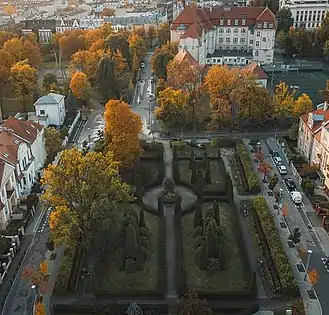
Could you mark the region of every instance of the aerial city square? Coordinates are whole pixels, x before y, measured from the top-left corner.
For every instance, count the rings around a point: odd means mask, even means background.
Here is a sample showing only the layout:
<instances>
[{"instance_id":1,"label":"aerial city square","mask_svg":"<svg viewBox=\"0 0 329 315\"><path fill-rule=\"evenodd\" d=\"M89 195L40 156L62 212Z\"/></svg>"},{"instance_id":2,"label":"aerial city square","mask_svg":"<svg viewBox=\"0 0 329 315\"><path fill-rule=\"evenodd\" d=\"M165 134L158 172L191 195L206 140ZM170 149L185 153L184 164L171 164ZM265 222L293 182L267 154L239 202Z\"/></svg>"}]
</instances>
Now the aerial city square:
<instances>
[{"instance_id":1,"label":"aerial city square","mask_svg":"<svg viewBox=\"0 0 329 315\"><path fill-rule=\"evenodd\" d=\"M45 0L1 0L0 12L0 315L329 315L329 2L324 0Z\"/></svg>"}]
</instances>

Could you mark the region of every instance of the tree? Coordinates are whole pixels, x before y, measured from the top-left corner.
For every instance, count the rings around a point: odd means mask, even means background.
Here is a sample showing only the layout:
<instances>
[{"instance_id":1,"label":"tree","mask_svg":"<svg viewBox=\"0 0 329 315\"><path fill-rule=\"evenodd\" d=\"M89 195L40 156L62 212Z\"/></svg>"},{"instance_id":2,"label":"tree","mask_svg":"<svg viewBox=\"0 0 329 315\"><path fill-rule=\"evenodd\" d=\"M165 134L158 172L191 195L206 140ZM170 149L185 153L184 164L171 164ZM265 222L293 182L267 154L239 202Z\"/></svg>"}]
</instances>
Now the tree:
<instances>
[{"instance_id":1,"label":"tree","mask_svg":"<svg viewBox=\"0 0 329 315\"><path fill-rule=\"evenodd\" d=\"M56 130L55 128L47 127L44 132L45 140L45 146L47 154L47 160L50 164L56 156L58 152L62 149L62 142L63 142L60 131Z\"/></svg>"},{"instance_id":2,"label":"tree","mask_svg":"<svg viewBox=\"0 0 329 315\"><path fill-rule=\"evenodd\" d=\"M85 155L80 151L76 149L71 149L62 151L60 163L56 165L49 165L44 172L44 176L42 182L47 188L42 199L52 205L54 209L49 218L49 223L54 244L57 246L63 243L69 247L74 247L78 245L84 248L88 245L95 235L95 231L106 231L111 224L116 222L118 215L124 204L129 203L132 199L130 195L128 185L122 182L119 173L119 163L115 161L112 153L110 152L105 155L95 152L89 152Z\"/></svg>"},{"instance_id":3,"label":"tree","mask_svg":"<svg viewBox=\"0 0 329 315\"><path fill-rule=\"evenodd\" d=\"M2 49L4 45L4 43L13 38L16 38L17 36L18 35L7 31L0 31L0 48Z\"/></svg>"},{"instance_id":4,"label":"tree","mask_svg":"<svg viewBox=\"0 0 329 315\"><path fill-rule=\"evenodd\" d=\"M144 58L146 54L146 47L144 39L139 35L135 33L131 33L128 39L129 47L133 57L132 70L137 73L138 70L141 62ZM134 63L134 59L135 57L136 61Z\"/></svg>"},{"instance_id":5,"label":"tree","mask_svg":"<svg viewBox=\"0 0 329 315\"><path fill-rule=\"evenodd\" d=\"M164 124L166 128L172 128L183 127L187 122L186 111L187 109L188 95L181 90L175 90L172 88L166 88L165 90L159 93L158 102L158 106L155 111L155 117L159 120Z\"/></svg>"},{"instance_id":6,"label":"tree","mask_svg":"<svg viewBox=\"0 0 329 315\"><path fill-rule=\"evenodd\" d=\"M314 107L312 102L309 96L305 93L303 93L303 94L299 96L297 100L295 100L293 107L293 112L294 116L299 118L299 117L312 111Z\"/></svg>"},{"instance_id":7,"label":"tree","mask_svg":"<svg viewBox=\"0 0 329 315\"><path fill-rule=\"evenodd\" d=\"M42 302L37 302L35 305L35 315L46 315L46 309L45 304L41 303Z\"/></svg>"},{"instance_id":8,"label":"tree","mask_svg":"<svg viewBox=\"0 0 329 315\"><path fill-rule=\"evenodd\" d=\"M117 96L116 89L115 81L116 79L115 68L116 66L114 61L108 56L104 56L99 62L96 74L96 84L98 88L99 91L104 99L107 100L110 98L114 98Z\"/></svg>"},{"instance_id":9,"label":"tree","mask_svg":"<svg viewBox=\"0 0 329 315\"><path fill-rule=\"evenodd\" d=\"M10 73L10 81L15 92L18 97L22 98L23 102L23 109L22 107L23 112L26 112L25 107L25 98L29 95L33 95L36 89L37 83L37 70L29 65L26 60L15 63L11 68Z\"/></svg>"},{"instance_id":10,"label":"tree","mask_svg":"<svg viewBox=\"0 0 329 315\"><path fill-rule=\"evenodd\" d=\"M157 32L158 45L161 46L165 44L170 41L170 27L168 23L163 23L158 27Z\"/></svg>"},{"instance_id":11,"label":"tree","mask_svg":"<svg viewBox=\"0 0 329 315\"><path fill-rule=\"evenodd\" d=\"M47 291L47 287L49 283L49 280L45 277L48 271L48 267L47 262L43 261L39 263L38 269L34 269L33 267L29 266L25 267L22 272L22 278L30 282L30 284L35 286L36 292L38 297Z\"/></svg>"},{"instance_id":12,"label":"tree","mask_svg":"<svg viewBox=\"0 0 329 315\"><path fill-rule=\"evenodd\" d=\"M70 81L70 88L77 99L82 100L84 101L88 99L91 86L85 73L78 71L73 74L73 75Z\"/></svg>"},{"instance_id":13,"label":"tree","mask_svg":"<svg viewBox=\"0 0 329 315\"><path fill-rule=\"evenodd\" d=\"M205 301L201 301L198 297L198 296L195 290L191 291L189 291L182 297L181 297L175 310L174 309L174 314L179 315L211 315L212 313L211 309L207 307Z\"/></svg>"},{"instance_id":14,"label":"tree","mask_svg":"<svg viewBox=\"0 0 329 315\"><path fill-rule=\"evenodd\" d=\"M155 27L151 25L152 26L149 26L147 34L148 44L149 42L149 47L152 48L153 46L153 42L156 37L156 31Z\"/></svg>"},{"instance_id":15,"label":"tree","mask_svg":"<svg viewBox=\"0 0 329 315\"><path fill-rule=\"evenodd\" d=\"M167 77L167 66L170 61L173 60L178 51L177 44L173 43L168 43L156 49L150 60L152 70L154 71L158 79L166 79Z\"/></svg>"},{"instance_id":16,"label":"tree","mask_svg":"<svg viewBox=\"0 0 329 315\"><path fill-rule=\"evenodd\" d=\"M58 85L58 82L56 74L49 72L48 74L47 72L43 78L43 88L46 90L48 90L51 85L54 85L52 84Z\"/></svg>"},{"instance_id":17,"label":"tree","mask_svg":"<svg viewBox=\"0 0 329 315\"><path fill-rule=\"evenodd\" d=\"M288 32L290 28L293 24L293 21L292 14L289 8L282 8L277 12L276 17L278 24L277 30L280 31L282 30L284 33L288 33Z\"/></svg>"},{"instance_id":18,"label":"tree","mask_svg":"<svg viewBox=\"0 0 329 315\"><path fill-rule=\"evenodd\" d=\"M220 211L219 206L216 200L213 202L213 206L212 206L214 214L214 218L218 226L220 226Z\"/></svg>"},{"instance_id":19,"label":"tree","mask_svg":"<svg viewBox=\"0 0 329 315\"><path fill-rule=\"evenodd\" d=\"M288 85L284 82L280 82L276 87L275 89L274 102L275 110L274 108L275 114L275 116L278 118L282 117L286 117L292 114L293 110L294 102L294 98L296 91L294 90L290 90Z\"/></svg>"},{"instance_id":20,"label":"tree","mask_svg":"<svg viewBox=\"0 0 329 315\"><path fill-rule=\"evenodd\" d=\"M62 33L57 33L54 38L54 41L55 47L58 47L60 52L62 56L66 58L70 58L72 54L80 50L84 50L86 48L85 33L83 30L72 30L70 31L66 31Z\"/></svg>"},{"instance_id":21,"label":"tree","mask_svg":"<svg viewBox=\"0 0 329 315\"><path fill-rule=\"evenodd\" d=\"M7 5L6 5L4 9L4 13L6 13L6 14L11 16L12 15L16 13L16 8L10 4L9 4Z\"/></svg>"},{"instance_id":22,"label":"tree","mask_svg":"<svg viewBox=\"0 0 329 315\"><path fill-rule=\"evenodd\" d=\"M324 98L324 101L328 103L329 103L329 80L327 80L326 83L325 89L321 90L320 91Z\"/></svg>"},{"instance_id":23,"label":"tree","mask_svg":"<svg viewBox=\"0 0 329 315\"><path fill-rule=\"evenodd\" d=\"M144 209L145 208L141 207L140 212L139 223L139 227L142 228L146 228L145 218Z\"/></svg>"},{"instance_id":24,"label":"tree","mask_svg":"<svg viewBox=\"0 0 329 315\"><path fill-rule=\"evenodd\" d=\"M292 241L293 241L294 244L296 244L300 243L301 234L299 230L299 228L294 228L293 232L289 235L289 239Z\"/></svg>"},{"instance_id":25,"label":"tree","mask_svg":"<svg viewBox=\"0 0 329 315\"><path fill-rule=\"evenodd\" d=\"M308 278L311 285L313 286L318 283L320 276L319 278L319 274L316 269L311 269L313 270L308 271Z\"/></svg>"},{"instance_id":26,"label":"tree","mask_svg":"<svg viewBox=\"0 0 329 315\"><path fill-rule=\"evenodd\" d=\"M295 123L290 127L289 132L289 138L295 141L298 139L299 124L297 123Z\"/></svg>"},{"instance_id":27,"label":"tree","mask_svg":"<svg viewBox=\"0 0 329 315\"><path fill-rule=\"evenodd\" d=\"M259 164L258 170L262 173L264 177L263 176L263 181L265 181L267 177L270 173L272 168L270 164L264 161L263 162Z\"/></svg>"},{"instance_id":28,"label":"tree","mask_svg":"<svg viewBox=\"0 0 329 315\"><path fill-rule=\"evenodd\" d=\"M198 200L197 199L195 206L194 218L193 227L195 228L199 226L203 226L202 208L201 202Z\"/></svg>"},{"instance_id":29,"label":"tree","mask_svg":"<svg viewBox=\"0 0 329 315\"><path fill-rule=\"evenodd\" d=\"M42 59L42 57L38 46L23 37L19 39L17 38L13 38L9 40L4 43L3 50L9 53L13 62L18 62L22 61L26 59L29 64L34 67L36 67L40 66Z\"/></svg>"},{"instance_id":30,"label":"tree","mask_svg":"<svg viewBox=\"0 0 329 315\"><path fill-rule=\"evenodd\" d=\"M115 16L115 11L113 9L109 8L104 8L101 14L101 16L106 16L108 17Z\"/></svg>"},{"instance_id":31,"label":"tree","mask_svg":"<svg viewBox=\"0 0 329 315\"><path fill-rule=\"evenodd\" d=\"M139 115L134 113L133 112L128 104L122 101L116 100L109 100L105 107L104 120L105 118L105 137L108 150L112 152L116 161L120 162L120 167L127 168L131 168L141 153L141 148L139 142L138 136L141 131L142 127L141 119Z\"/></svg>"}]
</instances>

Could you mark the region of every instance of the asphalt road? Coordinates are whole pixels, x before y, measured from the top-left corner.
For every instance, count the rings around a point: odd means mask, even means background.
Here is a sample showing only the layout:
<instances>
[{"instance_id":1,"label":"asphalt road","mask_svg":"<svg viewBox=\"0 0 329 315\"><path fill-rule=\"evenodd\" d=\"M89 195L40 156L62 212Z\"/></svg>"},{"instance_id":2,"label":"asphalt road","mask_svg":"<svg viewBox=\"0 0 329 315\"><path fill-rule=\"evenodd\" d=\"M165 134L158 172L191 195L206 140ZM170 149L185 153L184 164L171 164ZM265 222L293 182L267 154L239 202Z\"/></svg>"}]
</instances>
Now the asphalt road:
<instances>
[{"instance_id":1,"label":"asphalt road","mask_svg":"<svg viewBox=\"0 0 329 315\"><path fill-rule=\"evenodd\" d=\"M308 245L307 249L311 249L313 253L310 258L309 265L309 270L316 269L319 274L319 282L315 285L315 289L322 307L323 314L329 314L329 296L328 292L329 286L329 273L323 263L321 258L325 257L317 242L317 240L307 228L308 222L304 210L305 206L303 203L302 207L296 207L289 196L288 191L283 180L286 178L293 178L296 184L296 189L302 192L301 188L293 174L291 169L288 164L280 147L274 138L269 138L267 141L268 147L273 150L279 152L282 159L287 168L287 175L281 176L278 171L272 160L269 156L269 152L266 147L262 148L264 153L276 172L280 180L276 188L277 189L283 189L284 193L283 203L288 206L288 212L292 219L292 222L288 222L289 227L299 227L303 238L304 236ZM306 258L304 262L306 266ZM300 216L297 216L299 212ZM301 218L303 222L299 219Z\"/></svg>"}]
</instances>

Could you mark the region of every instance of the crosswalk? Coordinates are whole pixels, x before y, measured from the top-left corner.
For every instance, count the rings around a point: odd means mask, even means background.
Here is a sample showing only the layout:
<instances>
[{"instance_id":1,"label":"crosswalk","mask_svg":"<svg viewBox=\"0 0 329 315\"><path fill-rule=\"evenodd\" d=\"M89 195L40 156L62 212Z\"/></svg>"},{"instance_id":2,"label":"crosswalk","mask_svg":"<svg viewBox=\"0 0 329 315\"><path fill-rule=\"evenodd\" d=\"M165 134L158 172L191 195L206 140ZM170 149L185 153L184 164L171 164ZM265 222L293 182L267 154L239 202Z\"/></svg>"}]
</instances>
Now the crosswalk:
<instances>
[{"instance_id":1,"label":"crosswalk","mask_svg":"<svg viewBox=\"0 0 329 315\"><path fill-rule=\"evenodd\" d=\"M322 261L327 272L329 272L329 258L321 258Z\"/></svg>"}]
</instances>

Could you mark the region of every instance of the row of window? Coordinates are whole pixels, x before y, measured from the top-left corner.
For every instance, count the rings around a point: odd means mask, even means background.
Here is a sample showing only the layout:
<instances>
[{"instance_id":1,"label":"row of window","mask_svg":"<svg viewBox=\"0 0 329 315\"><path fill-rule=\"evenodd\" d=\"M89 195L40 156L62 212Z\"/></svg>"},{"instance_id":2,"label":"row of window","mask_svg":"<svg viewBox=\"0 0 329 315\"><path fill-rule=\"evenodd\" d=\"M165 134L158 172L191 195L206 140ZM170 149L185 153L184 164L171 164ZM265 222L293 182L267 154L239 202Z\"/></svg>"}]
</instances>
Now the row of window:
<instances>
[{"instance_id":1,"label":"row of window","mask_svg":"<svg viewBox=\"0 0 329 315\"><path fill-rule=\"evenodd\" d=\"M226 24L223 22L225 21L224 19L220 19L220 24L221 26L225 25L229 26L233 25L234 26L238 26L240 25L245 26L246 24L246 19L242 19L240 24L239 21L241 20L237 19L233 19L235 20L228 19L226 20ZM272 23L265 22L261 23L257 23L257 27L260 28L273 28L274 26L274 24Z\"/></svg>"},{"instance_id":2,"label":"row of window","mask_svg":"<svg viewBox=\"0 0 329 315\"><path fill-rule=\"evenodd\" d=\"M320 23L303 23L297 22L299 23L295 23L295 27L301 27L314 28L318 27L322 24Z\"/></svg>"},{"instance_id":3,"label":"row of window","mask_svg":"<svg viewBox=\"0 0 329 315\"><path fill-rule=\"evenodd\" d=\"M233 44L238 44L239 41L238 38L233 38ZM244 44L246 42L245 39L246 38L240 38L240 44ZM227 37L225 41L227 43L231 43L231 38ZM219 38L219 44L224 43L224 38ZM256 41L255 43L256 47L260 47L260 41ZM250 40L249 43L249 45L253 45L254 41L252 40ZM266 42L266 38L263 38L263 41Z\"/></svg>"},{"instance_id":4,"label":"row of window","mask_svg":"<svg viewBox=\"0 0 329 315\"><path fill-rule=\"evenodd\" d=\"M256 33L256 37L260 37L261 35L261 31L257 31ZM239 31L236 27L233 31L233 33L237 34ZM226 28L226 33L231 33L231 29L230 28ZM244 27L242 30L241 28L241 33L244 33L242 34L246 33L246 29ZM219 33L224 33L224 28L220 28L219 31Z\"/></svg>"},{"instance_id":5,"label":"row of window","mask_svg":"<svg viewBox=\"0 0 329 315\"><path fill-rule=\"evenodd\" d=\"M305 12L305 16L303 13L304 11L301 11L301 15L299 11L298 12L297 10L296 17L296 21L318 21L318 22L323 20L324 19L325 11L306 11ZM308 12L308 14L306 13Z\"/></svg>"}]
</instances>

